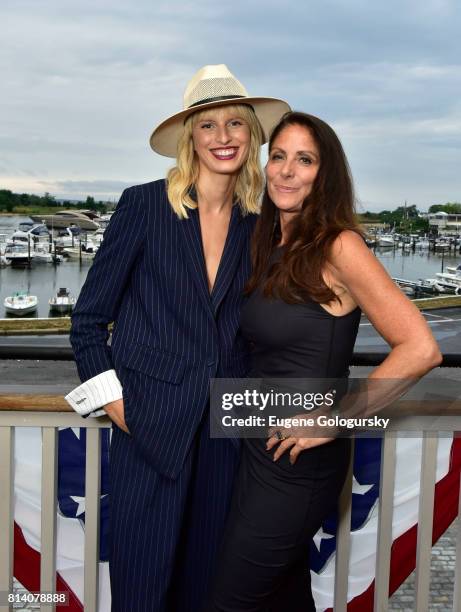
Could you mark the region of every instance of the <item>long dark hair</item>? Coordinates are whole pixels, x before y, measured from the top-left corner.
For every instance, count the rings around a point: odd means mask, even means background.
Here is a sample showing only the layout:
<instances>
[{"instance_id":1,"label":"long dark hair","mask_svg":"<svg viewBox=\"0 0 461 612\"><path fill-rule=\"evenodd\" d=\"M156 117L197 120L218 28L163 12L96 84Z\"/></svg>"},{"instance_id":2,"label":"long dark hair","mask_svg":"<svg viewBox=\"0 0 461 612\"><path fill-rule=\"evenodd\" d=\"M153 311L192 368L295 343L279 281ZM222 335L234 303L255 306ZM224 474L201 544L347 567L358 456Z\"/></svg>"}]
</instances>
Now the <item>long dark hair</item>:
<instances>
[{"instance_id":1,"label":"long dark hair","mask_svg":"<svg viewBox=\"0 0 461 612\"><path fill-rule=\"evenodd\" d=\"M279 212L269 196L266 185L260 215L255 230L252 246L253 273L246 287L246 292L251 292L258 286L262 286L264 295L278 297L289 303L296 303L310 299L320 303L328 303L339 299L323 280L322 272L329 258L332 243L343 230L349 229L363 235L356 222L353 184L348 163L340 141L333 129L325 122L314 116L299 112L290 112L285 114L272 132L269 142L269 155L278 136L286 127L296 125L307 129L313 138L319 151L320 165L310 193L304 200L301 211L290 222L288 235L282 257L270 266L271 254L281 238Z\"/></svg>"}]
</instances>

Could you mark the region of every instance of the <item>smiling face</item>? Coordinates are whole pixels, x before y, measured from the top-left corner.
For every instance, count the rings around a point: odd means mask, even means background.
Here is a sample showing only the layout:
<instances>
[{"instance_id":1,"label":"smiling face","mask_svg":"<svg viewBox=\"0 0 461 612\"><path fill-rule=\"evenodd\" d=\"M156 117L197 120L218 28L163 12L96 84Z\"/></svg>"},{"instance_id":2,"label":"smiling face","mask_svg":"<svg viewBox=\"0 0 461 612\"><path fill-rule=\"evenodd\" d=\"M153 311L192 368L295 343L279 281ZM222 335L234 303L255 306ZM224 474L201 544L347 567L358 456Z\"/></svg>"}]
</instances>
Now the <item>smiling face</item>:
<instances>
[{"instance_id":1,"label":"smiling face","mask_svg":"<svg viewBox=\"0 0 461 612\"><path fill-rule=\"evenodd\" d=\"M192 128L192 136L194 148L199 162L199 173L223 174L232 175L237 174L247 159L250 148L250 129L248 123L232 109L225 106L220 108L214 108L200 113Z\"/></svg>"},{"instance_id":2,"label":"smiling face","mask_svg":"<svg viewBox=\"0 0 461 612\"><path fill-rule=\"evenodd\" d=\"M304 200L310 194L320 166L320 158L317 145L309 130L301 125L293 124L286 127L279 133L272 144L266 168L267 189L271 199L281 214L296 213L301 211Z\"/></svg>"}]
</instances>

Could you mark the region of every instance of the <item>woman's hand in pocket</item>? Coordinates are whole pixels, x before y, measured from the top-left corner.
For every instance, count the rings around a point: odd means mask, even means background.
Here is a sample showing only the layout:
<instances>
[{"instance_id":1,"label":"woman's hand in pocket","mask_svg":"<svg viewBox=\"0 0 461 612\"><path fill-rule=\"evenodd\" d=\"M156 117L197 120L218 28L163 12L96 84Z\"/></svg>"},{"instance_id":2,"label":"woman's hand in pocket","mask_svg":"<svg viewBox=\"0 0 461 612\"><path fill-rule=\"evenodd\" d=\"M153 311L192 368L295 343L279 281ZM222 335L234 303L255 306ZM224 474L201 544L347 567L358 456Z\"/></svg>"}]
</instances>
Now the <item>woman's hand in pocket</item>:
<instances>
[{"instance_id":1,"label":"woman's hand in pocket","mask_svg":"<svg viewBox=\"0 0 461 612\"><path fill-rule=\"evenodd\" d=\"M126 433L131 434L126 424L125 420L124 407L124 403L123 399L119 399L109 403L104 406L104 410L112 421L121 429Z\"/></svg>"}]
</instances>

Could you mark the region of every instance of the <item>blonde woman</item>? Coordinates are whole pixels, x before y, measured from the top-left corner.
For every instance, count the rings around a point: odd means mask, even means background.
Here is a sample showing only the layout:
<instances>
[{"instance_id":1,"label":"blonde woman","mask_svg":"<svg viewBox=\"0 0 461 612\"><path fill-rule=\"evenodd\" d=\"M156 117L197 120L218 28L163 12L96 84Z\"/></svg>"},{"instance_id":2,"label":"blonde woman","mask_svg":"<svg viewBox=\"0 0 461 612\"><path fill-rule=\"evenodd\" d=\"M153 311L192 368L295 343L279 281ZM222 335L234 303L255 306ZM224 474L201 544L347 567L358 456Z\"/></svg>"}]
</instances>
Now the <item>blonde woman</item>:
<instances>
[{"instance_id":1,"label":"blonde woman","mask_svg":"<svg viewBox=\"0 0 461 612\"><path fill-rule=\"evenodd\" d=\"M246 375L246 352L237 328L244 287L250 273L249 243L262 186L259 151L269 132L289 106L281 100L251 97L225 65L205 66L190 80L184 95L184 109L161 123L149 139L155 152L178 159L167 179L125 189L73 313L71 339L82 385L66 396L71 406L82 415L107 414L113 422L110 462L111 486L111 531L110 566L113 612L172 611L197 612L201 609L227 510L239 448L228 440L209 439L208 381L214 376L237 377ZM110 347L107 326L113 320L114 328Z\"/></svg>"}]
</instances>

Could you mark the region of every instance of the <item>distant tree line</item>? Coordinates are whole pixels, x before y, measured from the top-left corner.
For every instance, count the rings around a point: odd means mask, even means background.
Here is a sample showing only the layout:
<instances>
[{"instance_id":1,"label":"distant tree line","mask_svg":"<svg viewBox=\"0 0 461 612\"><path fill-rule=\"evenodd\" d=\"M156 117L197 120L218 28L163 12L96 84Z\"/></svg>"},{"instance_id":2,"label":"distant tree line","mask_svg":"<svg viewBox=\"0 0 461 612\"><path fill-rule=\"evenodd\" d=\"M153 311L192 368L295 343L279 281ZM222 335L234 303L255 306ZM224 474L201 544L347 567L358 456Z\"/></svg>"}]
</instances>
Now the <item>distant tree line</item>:
<instances>
[{"instance_id":1,"label":"distant tree line","mask_svg":"<svg viewBox=\"0 0 461 612\"><path fill-rule=\"evenodd\" d=\"M0 189L0 212L13 212L18 208L57 207L69 209L89 209L101 213L105 212L108 208L112 208L112 204L101 201L95 201L94 197L88 195L85 201L73 202L67 201L59 202L47 192L42 196L33 195L24 193L17 194L5 189ZM429 231L428 220L420 217L420 212L414 204L408 206L400 206L393 210L385 210L378 212L367 211L358 215L361 222L368 222L383 223L407 231ZM429 214L441 211L453 214L461 214L461 203L453 202L442 204L434 204L429 207Z\"/></svg>"},{"instance_id":2,"label":"distant tree line","mask_svg":"<svg viewBox=\"0 0 461 612\"><path fill-rule=\"evenodd\" d=\"M412 231L416 232L420 231L429 232L429 221L419 215L421 214L416 205L410 205L408 206L400 206L393 210L385 210L378 212L372 212L368 211L359 214L359 219L363 222L374 223L382 223L405 232ZM441 211L449 213L461 213L461 203L447 203L445 204L430 205L428 213L433 213Z\"/></svg>"},{"instance_id":3,"label":"distant tree line","mask_svg":"<svg viewBox=\"0 0 461 612\"><path fill-rule=\"evenodd\" d=\"M461 214L461 203L455 202L451 202L444 204L438 204L430 206L429 213L434 213L442 211L451 214Z\"/></svg>"},{"instance_id":4,"label":"distant tree line","mask_svg":"<svg viewBox=\"0 0 461 612\"><path fill-rule=\"evenodd\" d=\"M31 208L44 207L56 207L68 209L88 209L102 213L112 206L106 202L100 201L95 201L94 197L88 195L85 201L71 202L66 200L62 202L56 201L55 197L46 192L43 196L39 196L25 193L17 194L5 189L0 189L0 212L6 212L13 213L17 207L22 209L25 207Z\"/></svg>"}]
</instances>

